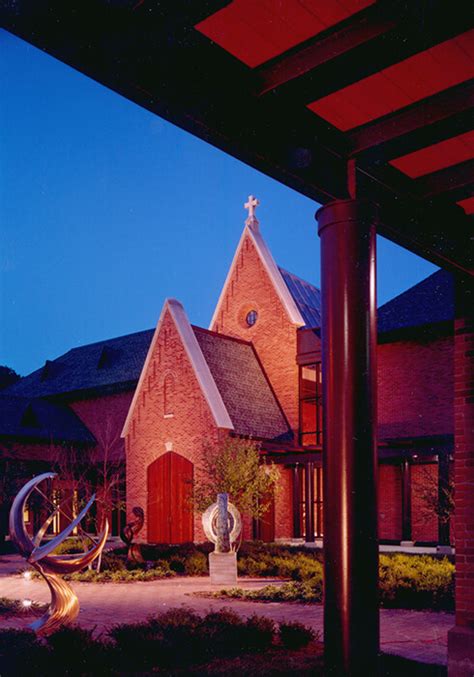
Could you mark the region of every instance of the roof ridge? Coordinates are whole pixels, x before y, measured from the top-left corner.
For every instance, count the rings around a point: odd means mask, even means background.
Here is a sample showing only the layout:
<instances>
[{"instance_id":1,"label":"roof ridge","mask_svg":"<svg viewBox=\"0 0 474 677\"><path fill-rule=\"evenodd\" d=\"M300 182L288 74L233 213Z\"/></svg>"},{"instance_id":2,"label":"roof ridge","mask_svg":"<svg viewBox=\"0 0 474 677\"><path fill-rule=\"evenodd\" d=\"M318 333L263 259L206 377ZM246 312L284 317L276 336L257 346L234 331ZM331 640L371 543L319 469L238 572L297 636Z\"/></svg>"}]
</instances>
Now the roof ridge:
<instances>
[{"instance_id":1,"label":"roof ridge","mask_svg":"<svg viewBox=\"0 0 474 677\"><path fill-rule=\"evenodd\" d=\"M127 338L132 336L136 336L139 334L152 333L155 331L152 327L151 329L141 330L136 332L132 332L118 336L106 339L95 341L88 343L82 344L69 349L69 350L61 355L53 361L75 350L79 350L85 348L91 347L95 345L103 344L109 342Z\"/></svg>"}]
</instances>

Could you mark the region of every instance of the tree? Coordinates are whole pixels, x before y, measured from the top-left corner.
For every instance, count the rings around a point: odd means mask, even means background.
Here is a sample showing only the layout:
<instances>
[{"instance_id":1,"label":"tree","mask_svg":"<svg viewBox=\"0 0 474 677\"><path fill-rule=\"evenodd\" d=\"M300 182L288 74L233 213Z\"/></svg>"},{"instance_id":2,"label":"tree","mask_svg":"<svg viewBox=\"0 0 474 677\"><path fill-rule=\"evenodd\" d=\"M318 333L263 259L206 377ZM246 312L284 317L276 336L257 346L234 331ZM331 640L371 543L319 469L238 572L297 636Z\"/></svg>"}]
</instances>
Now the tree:
<instances>
[{"instance_id":1,"label":"tree","mask_svg":"<svg viewBox=\"0 0 474 677\"><path fill-rule=\"evenodd\" d=\"M228 436L221 443L214 445L204 444L201 463L198 467L194 490L194 502L196 509L202 512L211 504L216 501L217 494L227 493L231 502L244 514L255 519L260 519L267 511L270 505L272 495L277 488L280 476L279 470L273 463L267 464L261 464L260 445L253 440Z\"/></svg>"},{"instance_id":2,"label":"tree","mask_svg":"<svg viewBox=\"0 0 474 677\"><path fill-rule=\"evenodd\" d=\"M21 378L19 374L16 373L16 371L7 366L3 365L0 368L0 391L15 383Z\"/></svg>"}]
</instances>

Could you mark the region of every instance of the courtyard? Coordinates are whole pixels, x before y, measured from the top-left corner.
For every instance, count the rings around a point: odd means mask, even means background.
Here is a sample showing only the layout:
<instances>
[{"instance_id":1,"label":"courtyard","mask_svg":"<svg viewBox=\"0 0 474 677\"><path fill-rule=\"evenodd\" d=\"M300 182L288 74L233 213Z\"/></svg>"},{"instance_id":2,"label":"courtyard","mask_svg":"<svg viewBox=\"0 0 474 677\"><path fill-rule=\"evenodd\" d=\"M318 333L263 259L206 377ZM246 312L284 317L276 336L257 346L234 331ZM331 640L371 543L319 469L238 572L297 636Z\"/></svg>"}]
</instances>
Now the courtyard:
<instances>
[{"instance_id":1,"label":"courtyard","mask_svg":"<svg viewBox=\"0 0 474 677\"><path fill-rule=\"evenodd\" d=\"M319 604L309 604L274 602L256 602L208 598L201 594L216 592L219 588L210 584L209 577L200 576L127 584L104 584L75 582L73 586L81 600L81 609L77 624L100 635L116 624L140 622L152 615L177 607L189 608L201 613L224 608L230 608L245 617L257 614L278 622L299 621L320 632L323 628L323 606ZM381 609L381 651L423 663L447 665L447 634L454 621L454 614L444 612L416 611L396 609ZM24 561L19 555L5 555L0 558L0 597L15 599L30 599L43 604L49 602L49 591L43 582L36 580L26 580L16 572L23 567ZM239 578L239 587L248 590L262 588L270 583L280 585L282 580L254 578ZM0 629L11 628L24 629L30 624L31 617L0 618Z\"/></svg>"}]
</instances>

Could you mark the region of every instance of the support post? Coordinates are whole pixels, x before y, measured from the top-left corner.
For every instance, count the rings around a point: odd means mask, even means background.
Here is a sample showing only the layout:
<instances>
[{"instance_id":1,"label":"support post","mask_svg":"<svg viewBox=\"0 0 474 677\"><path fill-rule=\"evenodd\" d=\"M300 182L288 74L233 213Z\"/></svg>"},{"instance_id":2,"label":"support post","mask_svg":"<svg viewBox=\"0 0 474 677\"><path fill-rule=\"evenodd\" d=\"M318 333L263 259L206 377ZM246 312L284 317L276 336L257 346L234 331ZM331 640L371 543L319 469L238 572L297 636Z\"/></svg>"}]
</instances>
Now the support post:
<instances>
[{"instance_id":1,"label":"support post","mask_svg":"<svg viewBox=\"0 0 474 677\"><path fill-rule=\"evenodd\" d=\"M439 506L438 529L438 543L441 548L450 547L450 529L449 506L449 452L441 452L438 457L438 502Z\"/></svg>"},{"instance_id":2,"label":"support post","mask_svg":"<svg viewBox=\"0 0 474 677\"><path fill-rule=\"evenodd\" d=\"M305 466L305 542L312 543L315 541L314 528L314 462L307 462Z\"/></svg>"},{"instance_id":3,"label":"support post","mask_svg":"<svg viewBox=\"0 0 474 677\"><path fill-rule=\"evenodd\" d=\"M474 496L474 351L474 284L472 279L458 278L456 282L456 317L454 325L454 417L455 436L454 471L455 495L455 550L456 566L455 589L456 624L448 633L448 677L471 677L474 673L474 596L473 592L474 570Z\"/></svg>"},{"instance_id":4,"label":"support post","mask_svg":"<svg viewBox=\"0 0 474 677\"><path fill-rule=\"evenodd\" d=\"M293 468L293 534L294 538L301 538L301 470L301 466L297 463Z\"/></svg>"},{"instance_id":5,"label":"support post","mask_svg":"<svg viewBox=\"0 0 474 677\"><path fill-rule=\"evenodd\" d=\"M325 580L324 619L324 647L327 670L336 675L376 675L378 668L379 635L378 586L376 403L376 289L375 234L376 211L373 205L357 200L331 202L317 212L321 244L323 412L324 510L324 558Z\"/></svg>"},{"instance_id":6,"label":"support post","mask_svg":"<svg viewBox=\"0 0 474 677\"><path fill-rule=\"evenodd\" d=\"M404 459L402 462L402 541L410 543L412 542L412 521L411 490L412 486L411 481L411 463L409 459Z\"/></svg>"}]
</instances>

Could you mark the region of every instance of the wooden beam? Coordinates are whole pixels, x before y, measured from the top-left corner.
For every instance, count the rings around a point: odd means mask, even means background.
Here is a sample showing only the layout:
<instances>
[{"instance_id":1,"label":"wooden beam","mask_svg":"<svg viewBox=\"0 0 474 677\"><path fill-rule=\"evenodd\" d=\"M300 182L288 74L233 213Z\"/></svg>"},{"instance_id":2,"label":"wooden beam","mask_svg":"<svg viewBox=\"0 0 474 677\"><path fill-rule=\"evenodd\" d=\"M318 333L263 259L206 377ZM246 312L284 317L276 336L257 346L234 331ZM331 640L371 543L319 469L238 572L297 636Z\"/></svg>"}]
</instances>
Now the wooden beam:
<instances>
[{"instance_id":1,"label":"wooden beam","mask_svg":"<svg viewBox=\"0 0 474 677\"><path fill-rule=\"evenodd\" d=\"M256 70L258 82L255 93L260 96L295 79L300 77L331 60L343 55L357 47L384 34L396 26L395 18L385 16L378 5L372 5L368 10L358 13L342 26L332 32L326 31L309 40L280 57L273 59L269 65L264 65Z\"/></svg>"},{"instance_id":2,"label":"wooden beam","mask_svg":"<svg viewBox=\"0 0 474 677\"><path fill-rule=\"evenodd\" d=\"M354 130L346 135L351 149L351 154L369 162L383 162L407 154L457 135L471 130L474 125L474 78L461 84L448 89L405 108Z\"/></svg>"},{"instance_id":3,"label":"wooden beam","mask_svg":"<svg viewBox=\"0 0 474 677\"><path fill-rule=\"evenodd\" d=\"M471 196L473 194L474 176L474 158L458 164L437 171L423 176L414 181L415 187L419 194L425 199L431 199L440 197L447 198L456 202Z\"/></svg>"},{"instance_id":4,"label":"wooden beam","mask_svg":"<svg viewBox=\"0 0 474 677\"><path fill-rule=\"evenodd\" d=\"M273 61L270 65L257 70L260 80L256 87L257 94L269 96L276 91L301 104L308 104L378 72L467 31L474 26L474 16L468 5L454 12L448 0L433 0L428 11L425 2L395 3L384 3L375 5L370 19L373 27L373 37L359 43L355 40L351 48L349 38L345 49L331 49L331 40L337 40L323 33L319 38L319 52L317 39L311 46L298 47ZM354 15L353 36L362 35L362 21L358 15ZM312 58L316 66L310 68ZM302 56L297 56L302 49ZM395 24L390 28L389 22Z\"/></svg>"}]
</instances>

